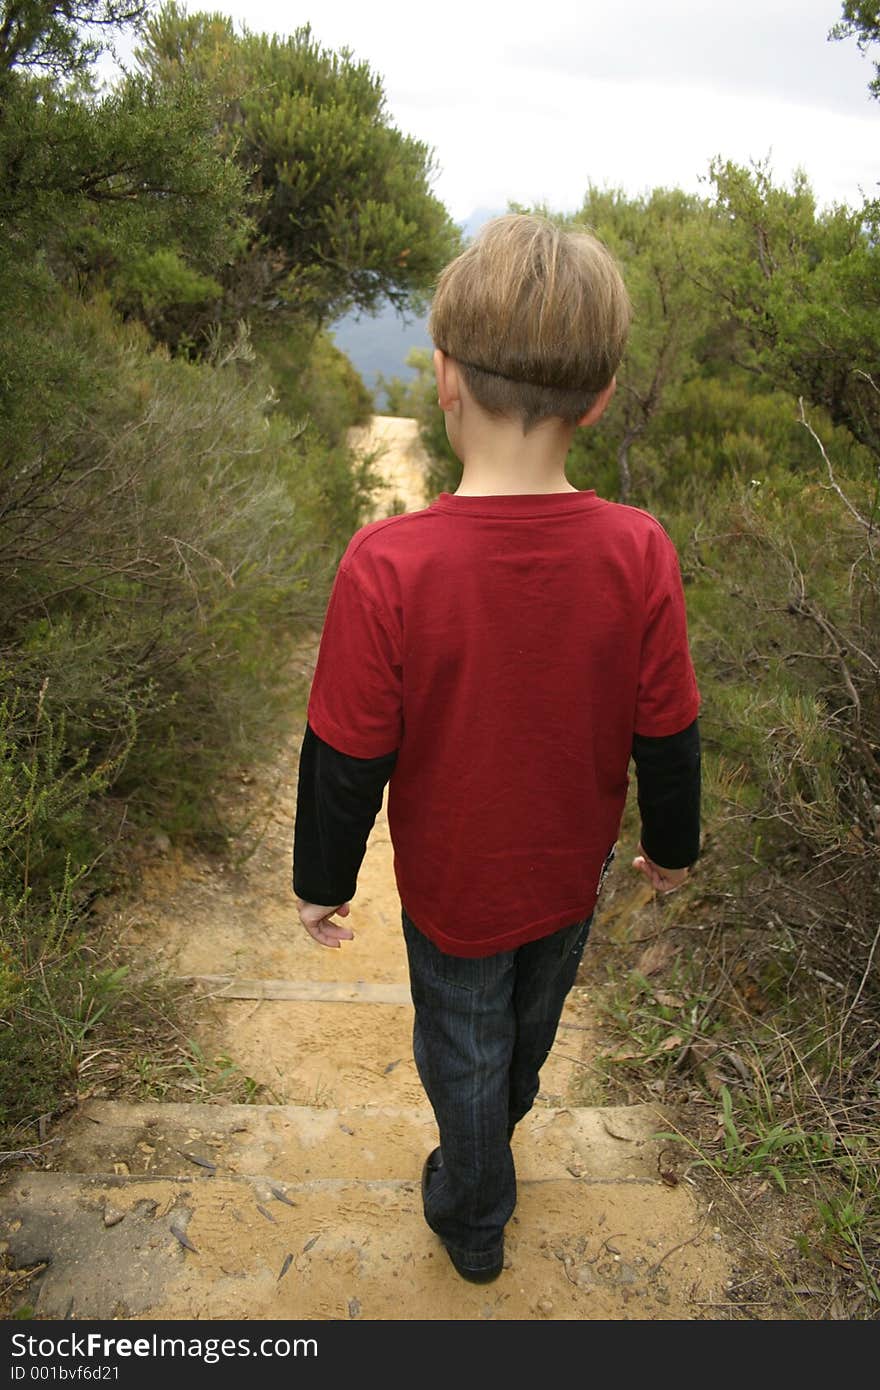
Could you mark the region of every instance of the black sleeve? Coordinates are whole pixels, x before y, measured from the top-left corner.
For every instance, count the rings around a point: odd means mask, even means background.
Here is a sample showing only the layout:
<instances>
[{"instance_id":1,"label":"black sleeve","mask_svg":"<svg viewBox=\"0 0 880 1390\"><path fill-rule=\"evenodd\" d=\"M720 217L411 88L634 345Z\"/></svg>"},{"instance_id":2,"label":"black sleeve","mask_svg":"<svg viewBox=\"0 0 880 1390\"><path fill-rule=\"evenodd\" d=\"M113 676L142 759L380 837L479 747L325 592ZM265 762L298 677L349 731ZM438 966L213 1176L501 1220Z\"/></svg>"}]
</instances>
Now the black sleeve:
<instances>
[{"instance_id":1,"label":"black sleeve","mask_svg":"<svg viewBox=\"0 0 880 1390\"><path fill-rule=\"evenodd\" d=\"M293 886L295 894L308 902L336 906L353 898L368 837L382 803L383 789L391 776L397 757L396 751L377 758L361 759L340 752L321 740L307 724L300 752L293 857Z\"/></svg>"},{"instance_id":2,"label":"black sleeve","mask_svg":"<svg viewBox=\"0 0 880 1390\"><path fill-rule=\"evenodd\" d=\"M632 756L636 766L639 808L642 822L641 844L648 857L661 867L671 869L689 867L699 856L700 830L701 753L699 725L696 719L689 727L675 734L663 737L648 737L636 734L633 739Z\"/></svg>"}]
</instances>

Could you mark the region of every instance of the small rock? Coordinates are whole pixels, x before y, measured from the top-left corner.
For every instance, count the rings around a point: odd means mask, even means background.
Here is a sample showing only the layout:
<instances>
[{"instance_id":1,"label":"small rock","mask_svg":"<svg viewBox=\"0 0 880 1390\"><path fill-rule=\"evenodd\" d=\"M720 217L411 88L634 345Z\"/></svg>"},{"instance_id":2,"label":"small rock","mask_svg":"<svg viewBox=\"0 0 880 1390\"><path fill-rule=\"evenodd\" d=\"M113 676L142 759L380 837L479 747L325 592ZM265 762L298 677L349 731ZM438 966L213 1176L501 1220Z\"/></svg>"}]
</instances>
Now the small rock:
<instances>
[{"instance_id":1,"label":"small rock","mask_svg":"<svg viewBox=\"0 0 880 1390\"><path fill-rule=\"evenodd\" d=\"M124 1219L126 1212L117 1208L108 1202L104 1207L103 1220L105 1227L109 1228L118 1224Z\"/></svg>"},{"instance_id":2,"label":"small rock","mask_svg":"<svg viewBox=\"0 0 880 1390\"><path fill-rule=\"evenodd\" d=\"M573 1162L566 1165L568 1172L576 1178L582 1178L587 1171L585 1165L579 1162Z\"/></svg>"},{"instance_id":3,"label":"small rock","mask_svg":"<svg viewBox=\"0 0 880 1390\"><path fill-rule=\"evenodd\" d=\"M554 1306L551 1299L544 1297L537 1301L536 1310L544 1316L550 1316L554 1310Z\"/></svg>"},{"instance_id":4,"label":"small rock","mask_svg":"<svg viewBox=\"0 0 880 1390\"><path fill-rule=\"evenodd\" d=\"M155 831L152 836L152 841L155 848L160 854L167 855L171 849L171 842L169 837L164 831Z\"/></svg>"},{"instance_id":5,"label":"small rock","mask_svg":"<svg viewBox=\"0 0 880 1390\"><path fill-rule=\"evenodd\" d=\"M130 1169L128 1164L124 1162L114 1162L113 1166L114 1174L122 1176L130 1175Z\"/></svg>"},{"instance_id":6,"label":"small rock","mask_svg":"<svg viewBox=\"0 0 880 1390\"><path fill-rule=\"evenodd\" d=\"M586 1289L592 1286L594 1281L592 1269L586 1265L579 1268L575 1276L575 1281L578 1287L582 1289Z\"/></svg>"},{"instance_id":7,"label":"small rock","mask_svg":"<svg viewBox=\"0 0 880 1390\"><path fill-rule=\"evenodd\" d=\"M348 1307L350 1319L355 1319L360 1316L361 1306L359 1301L356 1297L349 1300Z\"/></svg>"}]
</instances>

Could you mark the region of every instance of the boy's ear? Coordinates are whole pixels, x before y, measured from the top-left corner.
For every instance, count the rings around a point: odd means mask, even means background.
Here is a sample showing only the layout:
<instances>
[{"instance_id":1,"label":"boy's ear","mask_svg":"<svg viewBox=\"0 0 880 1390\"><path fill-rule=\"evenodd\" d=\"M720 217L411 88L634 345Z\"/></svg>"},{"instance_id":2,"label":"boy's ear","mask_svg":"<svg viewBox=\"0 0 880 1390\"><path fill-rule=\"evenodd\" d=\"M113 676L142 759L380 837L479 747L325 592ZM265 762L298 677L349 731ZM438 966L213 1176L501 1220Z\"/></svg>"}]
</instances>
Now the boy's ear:
<instances>
[{"instance_id":1,"label":"boy's ear","mask_svg":"<svg viewBox=\"0 0 880 1390\"><path fill-rule=\"evenodd\" d=\"M459 401L460 397L457 369L454 360L440 349L435 349L433 353L433 364L438 393L438 403L444 412L449 410Z\"/></svg>"},{"instance_id":2,"label":"boy's ear","mask_svg":"<svg viewBox=\"0 0 880 1390\"><path fill-rule=\"evenodd\" d=\"M614 395L616 388L616 376L614 376L606 388L600 392L589 409L576 423L576 427L586 427L596 423L609 405Z\"/></svg>"}]
</instances>

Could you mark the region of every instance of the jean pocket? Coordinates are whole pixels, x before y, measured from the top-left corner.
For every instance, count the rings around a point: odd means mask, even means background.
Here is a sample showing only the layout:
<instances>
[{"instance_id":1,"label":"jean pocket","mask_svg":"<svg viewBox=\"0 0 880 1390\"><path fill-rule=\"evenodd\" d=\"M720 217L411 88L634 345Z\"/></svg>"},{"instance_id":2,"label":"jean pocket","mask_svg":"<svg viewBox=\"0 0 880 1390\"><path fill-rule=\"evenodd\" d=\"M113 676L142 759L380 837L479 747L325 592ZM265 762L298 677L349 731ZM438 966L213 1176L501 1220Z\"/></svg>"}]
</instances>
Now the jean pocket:
<instances>
[{"instance_id":1,"label":"jean pocket","mask_svg":"<svg viewBox=\"0 0 880 1390\"><path fill-rule=\"evenodd\" d=\"M504 973L506 966L507 954L474 958L457 957L445 954L434 948L430 963L431 972L436 979L447 986L473 992L489 990Z\"/></svg>"},{"instance_id":2,"label":"jean pocket","mask_svg":"<svg viewBox=\"0 0 880 1390\"><path fill-rule=\"evenodd\" d=\"M472 958L455 956L444 953L420 931L403 910L404 931L411 963L423 978L431 978L440 984L473 992L484 990L494 982L503 971L504 967L501 956L493 956Z\"/></svg>"}]
</instances>

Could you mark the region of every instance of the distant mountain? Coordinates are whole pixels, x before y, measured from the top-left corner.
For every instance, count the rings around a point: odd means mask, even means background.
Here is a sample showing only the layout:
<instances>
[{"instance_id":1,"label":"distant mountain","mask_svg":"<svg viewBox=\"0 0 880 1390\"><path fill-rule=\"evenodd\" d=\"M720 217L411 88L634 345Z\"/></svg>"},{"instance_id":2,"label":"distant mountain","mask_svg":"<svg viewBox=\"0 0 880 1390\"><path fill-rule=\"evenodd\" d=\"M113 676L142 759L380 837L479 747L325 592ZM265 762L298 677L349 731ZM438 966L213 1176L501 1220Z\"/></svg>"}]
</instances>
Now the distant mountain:
<instances>
[{"instance_id":1,"label":"distant mountain","mask_svg":"<svg viewBox=\"0 0 880 1390\"><path fill-rule=\"evenodd\" d=\"M428 348L432 346L427 330L428 315L409 317L405 323L392 307L387 304L374 316L352 313L339 320L330 330L337 346L348 356L371 392L375 392L379 373L386 378L397 376L406 380L413 374L404 361L412 347ZM499 214L499 209L480 208L474 210L461 225L465 239L470 239L487 220ZM376 404L384 404L384 398Z\"/></svg>"},{"instance_id":2,"label":"distant mountain","mask_svg":"<svg viewBox=\"0 0 880 1390\"><path fill-rule=\"evenodd\" d=\"M350 359L370 391L375 391L379 372L386 378L396 376L408 379L412 374L405 364L406 355L413 347L430 348L431 343L427 330L427 314L405 324L391 305L386 304L375 316L349 314L332 327L331 332L335 343Z\"/></svg>"},{"instance_id":3,"label":"distant mountain","mask_svg":"<svg viewBox=\"0 0 880 1390\"><path fill-rule=\"evenodd\" d=\"M506 209L490 208L478 208L473 211L461 226L465 239L471 239L487 221L506 212Z\"/></svg>"}]
</instances>

